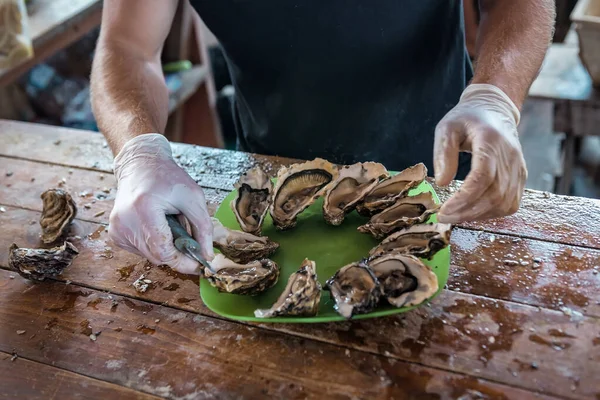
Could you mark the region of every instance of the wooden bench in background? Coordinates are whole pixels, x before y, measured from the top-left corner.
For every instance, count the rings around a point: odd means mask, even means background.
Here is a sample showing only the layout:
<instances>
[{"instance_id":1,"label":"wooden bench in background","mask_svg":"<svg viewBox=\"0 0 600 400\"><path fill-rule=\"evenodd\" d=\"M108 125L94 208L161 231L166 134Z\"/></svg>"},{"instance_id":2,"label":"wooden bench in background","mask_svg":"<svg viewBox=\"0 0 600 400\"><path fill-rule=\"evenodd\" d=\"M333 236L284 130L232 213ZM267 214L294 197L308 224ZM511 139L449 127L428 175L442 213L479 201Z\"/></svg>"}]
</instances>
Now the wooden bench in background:
<instances>
[{"instance_id":1,"label":"wooden bench in background","mask_svg":"<svg viewBox=\"0 0 600 400\"><path fill-rule=\"evenodd\" d=\"M576 32L572 28L564 42L559 44L553 44L546 55L542 68L529 93L529 98L553 101L554 110L553 131L564 134L561 176L557 183L556 192L562 194L569 194L572 181L573 169L576 158L576 150L578 141L585 136L600 135L600 91L594 89L591 79L579 57L579 46Z\"/></svg>"}]
</instances>

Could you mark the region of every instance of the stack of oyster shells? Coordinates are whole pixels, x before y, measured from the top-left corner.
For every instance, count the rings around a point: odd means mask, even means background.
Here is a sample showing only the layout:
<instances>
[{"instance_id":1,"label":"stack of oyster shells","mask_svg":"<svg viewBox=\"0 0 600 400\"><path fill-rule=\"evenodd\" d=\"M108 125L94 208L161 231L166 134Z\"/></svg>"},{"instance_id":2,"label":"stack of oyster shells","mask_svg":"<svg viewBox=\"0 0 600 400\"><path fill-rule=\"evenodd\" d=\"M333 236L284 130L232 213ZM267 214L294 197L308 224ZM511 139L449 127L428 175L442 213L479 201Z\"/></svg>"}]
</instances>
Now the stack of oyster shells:
<instances>
[{"instance_id":1,"label":"stack of oyster shells","mask_svg":"<svg viewBox=\"0 0 600 400\"><path fill-rule=\"evenodd\" d=\"M20 248L14 242L9 249L9 267L25 278L34 281L43 281L47 278L59 276L73 261L79 253L78 249L69 241L63 240L63 245L50 248ZM67 232L77 213L77 207L70 194L61 189L49 189L40 195L43 202L43 210L39 221L41 229L41 240L46 245L56 244Z\"/></svg>"}]
</instances>

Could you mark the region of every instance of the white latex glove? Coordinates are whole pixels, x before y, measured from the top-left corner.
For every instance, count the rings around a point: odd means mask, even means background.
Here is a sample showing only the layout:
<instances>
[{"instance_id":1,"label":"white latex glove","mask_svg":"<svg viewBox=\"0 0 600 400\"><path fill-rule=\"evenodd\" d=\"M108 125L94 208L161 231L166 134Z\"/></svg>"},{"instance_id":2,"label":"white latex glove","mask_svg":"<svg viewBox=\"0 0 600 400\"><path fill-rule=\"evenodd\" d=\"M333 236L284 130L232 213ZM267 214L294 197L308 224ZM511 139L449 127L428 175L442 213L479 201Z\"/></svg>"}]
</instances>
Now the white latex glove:
<instances>
[{"instance_id":1,"label":"white latex glove","mask_svg":"<svg viewBox=\"0 0 600 400\"><path fill-rule=\"evenodd\" d=\"M437 184L443 186L449 184L457 172L459 151L472 152L472 161L471 170L459 190L443 204L438 214L438 221L446 223L454 223L487 219L514 214L519 208L527 176L527 172L517 131L520 113L513 101L497 86L486 84L472 84L465 89L458 104L439 122L435 130L434 163L435 175Z\"/></svg>"},{"instance_id":2,"label":"white latex glove","mask_svg":"<svg viewBox=\"0 0 600 400\"><path fill-rule=\"evenodd\" d=\"M170 145L167 139L159 134L145 134L136 137L127 142L114 160L114 171L118 184L115 204L110 216L109 236L120 247L147 258L152 263L158 265L165 264L180 272L188 274L199 274L198 263L177 250L173 244L172 234L165 217L166 214L183 214L191 224L193 238L200 243L204 257L210 261L214 256L212 244L212 223L208 213L202 189L173 159Z\"/></svg>"}]
</instances>

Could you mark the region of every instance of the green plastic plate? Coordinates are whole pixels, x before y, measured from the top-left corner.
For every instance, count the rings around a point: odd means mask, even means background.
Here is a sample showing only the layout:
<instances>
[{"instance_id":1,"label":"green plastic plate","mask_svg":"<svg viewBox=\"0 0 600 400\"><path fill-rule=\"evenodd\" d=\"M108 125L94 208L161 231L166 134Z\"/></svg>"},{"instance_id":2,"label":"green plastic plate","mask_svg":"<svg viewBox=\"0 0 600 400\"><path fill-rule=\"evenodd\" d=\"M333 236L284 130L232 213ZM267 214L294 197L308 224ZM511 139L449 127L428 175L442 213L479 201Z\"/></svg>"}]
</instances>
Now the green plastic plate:
<instances>
[{"instance_id":1,"label":"green plastic plate","mask_svg":"<svg viewBox=\"0 0 600 400\"><path fill-rule=\"evenodd\" d=\"M333 309L334 302L327 291L323 290L318 314L313 317L279 317L263 319L254 317L254 311L259 308L270 308L282 292L290 275L298 270L303 260L307 258L316 262L317 276L322 285L341 267L364 257L379 242L367 234L359 232L355 229L369 219L358 215L355 211L349 214L340 226L329 226L323 219L321 198L299 215L297 226L291 230L285 231L276 230L269 215L265 219L262 232L271 239L279 243L280 247L271 258L281 267L279 280L276 285L258 296L246 296L221 293L202 278L200 284L200 291L203 302L214 312L230 319L246 321L280 323L320 323L346 320ZM440 289L431 299L438 295L447 282L450 262L450 248L448 247L436 253L432 260L424 260L433 270L438 278ZM235 189L221 204L215 216L223 225L232 229L241 229L229 205L236 195ZM371 313L355 315L352 319L364 319L385 316L408 311L418 306L398 308L383 304ZM435 201L439 203L439 199L427 181L410 191L409 196L428 191L433 193ZM437 222L434 214L427 222Z\"/></svg>"}]
</instances>

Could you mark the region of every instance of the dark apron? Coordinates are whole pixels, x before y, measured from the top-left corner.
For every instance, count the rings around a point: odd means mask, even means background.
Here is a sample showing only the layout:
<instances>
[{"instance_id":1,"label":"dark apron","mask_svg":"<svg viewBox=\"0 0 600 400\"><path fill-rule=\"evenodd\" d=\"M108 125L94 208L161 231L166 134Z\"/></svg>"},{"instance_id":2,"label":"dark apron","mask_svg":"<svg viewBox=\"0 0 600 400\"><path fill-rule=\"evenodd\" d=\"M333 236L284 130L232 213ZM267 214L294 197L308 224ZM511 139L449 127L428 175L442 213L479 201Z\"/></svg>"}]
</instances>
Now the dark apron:
<instances>
[{"instance_id":1,"label":"dark apron","mask_svg":"<svg viewBox=\"0 0 600 400\"><path fill-rule=\"evenodd\" d=\"M348 164L360 161L378 161L393 171L424 161L432 176L434 131L436 124L457 102L472 72L465 46L461 0L191 0L192 4L223 47L235 88L235 119L240 150L264 154L306 159L321 157L337 163ZM470 156L461 154L458 178L463 179L469 168Z\"/></svg>"}]
</instances>

